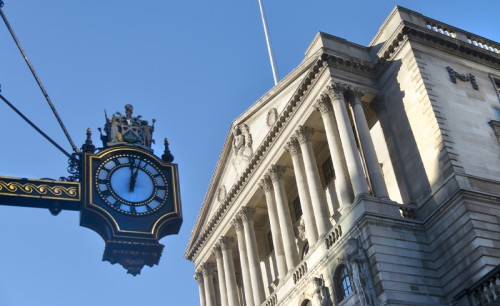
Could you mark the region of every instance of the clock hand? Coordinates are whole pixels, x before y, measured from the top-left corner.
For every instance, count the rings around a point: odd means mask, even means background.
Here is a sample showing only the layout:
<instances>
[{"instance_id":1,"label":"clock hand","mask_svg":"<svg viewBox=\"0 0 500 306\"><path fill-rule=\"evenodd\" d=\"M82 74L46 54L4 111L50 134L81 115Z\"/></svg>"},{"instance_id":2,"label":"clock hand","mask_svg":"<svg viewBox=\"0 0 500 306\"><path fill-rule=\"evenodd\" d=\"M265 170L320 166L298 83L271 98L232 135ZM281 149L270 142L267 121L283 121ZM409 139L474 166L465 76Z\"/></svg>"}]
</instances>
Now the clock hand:
<instances>
[{"instance_id":1,"label":"clock hand","mask_svg":"<svg viewBox=\"0 0 500 306\"><path fill-rule=\"evenodd\" d=\"M140 161L136 168L135 174L132 167L132 174L129 187L129 191L132 192L134 191L135 183L136 183L136 179L138 175L139 168L141 163L141 161Z\"/></svg>"},{"instance_id":2,"label":"clock hand","mask_svg":"<svg viewBox=\"0 0 500 306\"><path fill-rule=\"evenodd\" d=\"M130 157L129 158L129 165L131 172L131 174L129 184L129 192L133 192L134 190L135 182L134 169L135 163L135 159Z\"/></svg>"}]
</instances>

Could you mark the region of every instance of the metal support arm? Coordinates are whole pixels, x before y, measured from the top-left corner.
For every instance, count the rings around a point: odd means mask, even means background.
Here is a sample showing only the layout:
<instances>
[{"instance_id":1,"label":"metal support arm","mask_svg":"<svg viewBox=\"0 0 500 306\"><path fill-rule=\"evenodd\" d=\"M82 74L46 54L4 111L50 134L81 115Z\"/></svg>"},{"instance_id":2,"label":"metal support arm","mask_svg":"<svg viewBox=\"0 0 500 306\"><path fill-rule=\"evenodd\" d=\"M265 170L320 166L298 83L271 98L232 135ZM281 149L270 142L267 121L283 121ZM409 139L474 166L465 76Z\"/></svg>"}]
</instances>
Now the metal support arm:
<instances>
[{"instance_id":1,"label":"metal support arm","mask_svg":"<svg viewBox=\"0 0 500 306\"><path fill-rule=\"evenodd\" d=\"M4 205L20 207L44 208L49 209L52 214L56 215L62 210L68 210L79 211L81 207L81 188L79 182L68 182L45 179L46 180L40 180L21 178L4 177L0 176L0 205Z\"/></svg>"}]
</instances>

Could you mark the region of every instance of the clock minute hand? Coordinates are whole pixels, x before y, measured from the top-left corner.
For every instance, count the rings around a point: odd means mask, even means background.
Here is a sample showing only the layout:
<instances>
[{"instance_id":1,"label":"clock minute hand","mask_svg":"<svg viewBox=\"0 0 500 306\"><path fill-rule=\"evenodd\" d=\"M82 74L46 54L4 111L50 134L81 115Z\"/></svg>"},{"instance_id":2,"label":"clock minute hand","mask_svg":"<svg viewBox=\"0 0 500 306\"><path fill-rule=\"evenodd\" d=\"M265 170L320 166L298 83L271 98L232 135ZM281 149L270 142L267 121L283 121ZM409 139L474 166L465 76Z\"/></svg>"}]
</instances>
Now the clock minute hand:
<instances>
[{"instance_id":1,"label":"clock minute hand","mask_svg":"<svg viewBox=\"0 0 500 306\"><path fill-rule=\"evenodd\" d=\"M137 176L138 176L139 167L140 165L140 161L139 164L136 168L135 173L133 167L134 166L131 166L131 170L132 172L129 187L129 192L133 192L134 190L135 185Z\"/></svg>"}]
</instances>

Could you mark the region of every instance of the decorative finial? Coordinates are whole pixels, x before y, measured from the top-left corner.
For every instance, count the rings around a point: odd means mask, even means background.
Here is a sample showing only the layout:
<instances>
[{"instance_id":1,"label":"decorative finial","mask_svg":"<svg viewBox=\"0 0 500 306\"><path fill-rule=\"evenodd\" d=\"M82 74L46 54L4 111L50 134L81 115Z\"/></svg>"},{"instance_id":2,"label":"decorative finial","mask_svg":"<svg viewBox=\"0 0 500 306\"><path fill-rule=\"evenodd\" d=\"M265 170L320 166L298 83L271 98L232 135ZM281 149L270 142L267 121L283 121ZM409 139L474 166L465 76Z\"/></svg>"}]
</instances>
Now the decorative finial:
<instances>
[{"instance_id":1,"label":"decorative finial","mask_svg":"<svg viewBox=\"0 0 500 306\"><path fill-rule=\"evenodd\" d=\"M86 133L87 137L85 143L81 148L82 152L87 153L92 153L95 151L95 147L92 142L91 137L92 133L90 128L88 128Z\"/></svg>"},{"instance_id":2,"label":"decorative finial","mask_svg":"<svg viewBox=\"0 0 500 306\"><path fill-rule=\"evenodd\" d=\"M174 160L174 156L171 153L169 149L169 143L167 138L165 138L164 143L165 147L164 154L162 156L162 160L168 163L170 163Z\"/></svg>"}]
</instances>

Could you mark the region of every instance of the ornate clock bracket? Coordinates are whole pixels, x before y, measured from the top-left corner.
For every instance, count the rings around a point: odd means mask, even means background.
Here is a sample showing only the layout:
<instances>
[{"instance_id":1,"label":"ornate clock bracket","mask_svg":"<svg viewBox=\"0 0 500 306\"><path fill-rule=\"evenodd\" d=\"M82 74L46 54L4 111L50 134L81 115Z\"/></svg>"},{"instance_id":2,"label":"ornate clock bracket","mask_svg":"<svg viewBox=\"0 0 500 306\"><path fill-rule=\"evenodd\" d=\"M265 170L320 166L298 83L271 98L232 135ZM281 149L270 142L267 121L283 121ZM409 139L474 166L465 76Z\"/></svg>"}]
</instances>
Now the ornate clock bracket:
<instances>
[{"instance_id":1,"label":"ornate clock bracket","mask_svg":"<svg viewBox=\"0 0 500 306\"><path fill-rule=\"evenodd\" d=\"M177 165L173 163L174 158L169 149L169 142L165 138L164 145L165 149L161 159L155 156L150 148L152 127L147 128L148 138L139 139L143 134L137 133L134 124L148 124L139 117L127 117L121 118L120 132L130 129L125 136L135 143L128 143L115 135L112 141L101 133L101 138L105 144L104 148L98 149L92 144L91 129L87 129L86 140L81 149L81 153L72 153L68 162L69 177L60 177L59 180L0 177L0 205L23 207L46 208L55 216L63 210L80 211L80 225L91 229L99 234L104 240L106 244L102 260L113 264L118 263L134 276L140 273L145 264L151 267L159 263L164 246L158 242L163 237L179 232L182 221ZM125 174L127 189L115 187ZM144 191L145 183L151 184L150 188Z\"/></svg>"}]
</instances>

